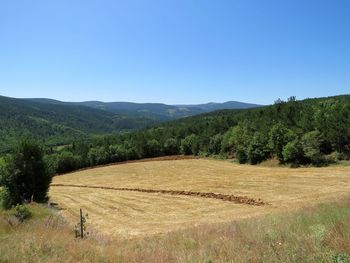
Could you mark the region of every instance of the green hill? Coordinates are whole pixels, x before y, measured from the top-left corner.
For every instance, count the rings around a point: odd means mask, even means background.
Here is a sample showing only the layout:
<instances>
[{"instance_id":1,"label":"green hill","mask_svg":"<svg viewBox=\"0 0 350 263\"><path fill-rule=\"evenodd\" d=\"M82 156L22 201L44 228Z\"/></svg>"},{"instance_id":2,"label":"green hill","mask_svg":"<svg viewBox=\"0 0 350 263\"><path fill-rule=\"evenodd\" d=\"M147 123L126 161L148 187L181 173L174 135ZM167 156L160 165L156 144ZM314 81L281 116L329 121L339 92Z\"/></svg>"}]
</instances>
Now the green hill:
<instances>
[{"instance_id":1,"label":"green hill","mask_svg":"<svg viewBox=\"0 0 350 263\"><path fill-rule=\"evenodd\" d=\"M134 116L126 116L122 114L115 114L110 112L77 105L56 103L49 103L41 101L35 101L23 99L17 99L0 96L0 135L2 139L0 142L0 151L6 151L20 136L29 135L36 137L50 145L70 143L77 139L87 138L92 135L104 134L121 131L131 130L158 123L158 121L149 118Z\"/></svg>"},{"instance_id":2,"label":"green hill","mask_svg":"<svg viewBox=\"0 0 350 263\"><path fill-rule=\"evenodd\" d=\"M155 125L170 120L202 113L213 109L205 109L204 105L199 108L194 106L184 107L174 106L157 103L143 103L115 102L107 103L95 101L85 102L62 102L57 100L47 99L18 99L0 96L0 135L2 140L0 142L0 152L6 152L22 135L31 135L41 140L47 145L60 145L72 143L72 141L90 138L95 135L99 135L132 131ZM236 105L238 107L253 107L257 105L241 103Z\"/></svg>"},{"instance_id":3,"label":"green hill","mask_svg":"<svg viewBox=\"0 0 350 263\"><path fill-rule=\"evenodd\" d=\"M47 139L47 143L54 143L58 142L65 143L80 137L81 138L86 136L86 132L82 132L82 128L91 131L101 131L102 125L106 127L103 121L107 121L111 118L104 112L97 114L89 109L77 107L63 107L41 103L4 97L0 97L0 135L2 139L0 143L0 149L4 151L17 140L20 136L28 134L35 135L35 137ZM76 113L82 118L75 118Z\"/></svg>"},{"instance_id":4,"label":"green hill","mask_svg":"<svg viewBox=\"0 0 350 263\"><path fill-rule=\"evenodd\" d=\"M154 119L161 121L166 121L200 114L222 109L244 109L260 107L261 105L232 101L221 103L214 103L187 105L169 105L161 103L143 103L121 102L106 102L96 101L74 102L65 102L49 99L28 99L31 101L60 105L68 105L85 106L96 109L107 111L116 114L121 114L133 116L144 117Z\"/></svg>"}]
</instances>

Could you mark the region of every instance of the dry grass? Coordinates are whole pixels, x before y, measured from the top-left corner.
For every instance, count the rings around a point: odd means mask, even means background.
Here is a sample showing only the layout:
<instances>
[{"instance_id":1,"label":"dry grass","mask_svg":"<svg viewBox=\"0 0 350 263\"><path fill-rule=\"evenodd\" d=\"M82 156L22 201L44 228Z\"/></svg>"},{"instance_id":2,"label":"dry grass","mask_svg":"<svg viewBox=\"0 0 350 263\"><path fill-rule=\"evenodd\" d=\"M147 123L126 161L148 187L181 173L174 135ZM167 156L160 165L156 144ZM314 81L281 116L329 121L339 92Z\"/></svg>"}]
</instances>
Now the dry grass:
<instances>
[{"instance_id":1,"label":"dry grass","mask_svg":"<svg viewBox=\"0 0 350 263\"><path fill-rule=\"evenodd\" d=\"M115 238L110 239L96 234L85 240L75 240L72 230L55 211L34 204L30 206L35 215L32 220L11 228L5 221L6 215L0 211L0 262L68 262L157 262L161 263L184 262L250 262L254 263L263 262L271 263L276 262L332 262L332 257L340 252L350 254L350 217L349 198L339 201L298 210L297 212L287 212L282 215L266 216L242 220L236 222L204 225L184 230L176 231L166 234L128 239Z\"/></svg>"},{"instance_id":2,"label":"dry grass","mask_svg":"<svg viewBox=\"0 0 350 263\"><path fill-rule=\"evenodd\" d=\"M244 196L269 202L270 206L257 207L241 204L236 204L219 200L188 196L178 196L156 193L145 193L69 187L51 187L50 192L51 199L62 207L64 217L72 222L76 222L78 210L81 207L89 213L91 223L90 227L101 233L128 237L136 235L146 235L166 232L206 224L225 222L269 213L289 210L316 203L344 195L350 192L350 167L306 168L295 169L285 168L239 165L224 161L193 159L194 160L159 161L132 163L96 168L55 177L53 183L66 184L134 188L165 190L208 192Z\"/></svg>"}]
</instances>

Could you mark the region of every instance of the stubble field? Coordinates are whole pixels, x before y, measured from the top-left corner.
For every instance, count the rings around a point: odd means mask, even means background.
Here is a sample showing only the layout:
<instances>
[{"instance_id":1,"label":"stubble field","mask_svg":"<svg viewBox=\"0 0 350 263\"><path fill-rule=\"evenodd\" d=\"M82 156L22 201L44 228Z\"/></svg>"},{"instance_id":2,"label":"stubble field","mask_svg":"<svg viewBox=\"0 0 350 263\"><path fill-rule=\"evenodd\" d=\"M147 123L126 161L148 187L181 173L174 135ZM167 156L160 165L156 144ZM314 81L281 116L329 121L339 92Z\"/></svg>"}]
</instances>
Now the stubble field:
<instances>
[{"instance_id":1,"label":"stubble field","mask_svg":"<svg viewBox=\"0 0 350 263\"><path fill-rule=\"evenodd\" d=\"M49 194L52 201L58 204L64 217L73 224L78 221L79 207L89 214L89 227L102 234L127 237L160 233L176 230L203 224L226 222L275 212L281 212L311 205L327 200L340 198L350 192L350 168L342 167L312 168L301 168L297 169L240 165L229 162L203 159L189 159L185 160L167 160L129 163L96 168L54 177Z\"/></svg>"}]
</instances>

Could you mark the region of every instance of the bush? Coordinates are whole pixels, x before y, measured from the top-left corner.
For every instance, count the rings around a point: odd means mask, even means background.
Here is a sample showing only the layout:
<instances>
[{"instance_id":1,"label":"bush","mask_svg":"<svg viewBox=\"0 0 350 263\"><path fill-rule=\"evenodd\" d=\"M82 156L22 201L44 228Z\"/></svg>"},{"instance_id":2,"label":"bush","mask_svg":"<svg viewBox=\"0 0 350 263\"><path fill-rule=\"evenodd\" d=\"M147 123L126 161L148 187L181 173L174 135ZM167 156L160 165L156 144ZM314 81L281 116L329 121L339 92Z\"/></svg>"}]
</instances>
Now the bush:
<instances>
[{"instance_id":1,"label":"bush","mask_svg":"<svg viewBox=\"0 0 350 263\"><path fill-rule=\"evenodd\" d=\"M340 253L332 257L334 263L350 263L350 256L346 253Z\"/></svg>"},{"instance_id":2,"label":"bush","mask_svg":"<svg viewBox=\"0 0 350 263\"><path fill-rule=\"evenodd\" d=\"M198 156L201 157L208 157L211 155L207 152L205 151L201 151L201 149L198 153Z\"/></svg>"},{"instance_id":3,"label":"bush","mask_svg":"<svg viewBox=\"0 0 350 263\"><path fill-rule=\"evenodd\" d=\"M4 189L0 190L0 203L1 207L3 207L5 209L9 209L11 208L13 204L11 196L9 191L7 190L9 189L3 188Z\"/></svg>"},{"instance_id":4,"label":"bush","mask_svg":"<svg viewBox=\"0 0 350 263\"><path fill-rule=\"evenodd\" d=\"M17 204L14 209L14 216L21 222L22 222L27 219L29 219L32 215L32 214L28 207L24 205Z\"/></svg>"},{"instance_id":5,"label":"bush","mask_svg":"<svg viewBox=\"0 0 350 263\"><path fill-rule=\"evenodd\" d=\"M329 163L336 163L338 162L346 159L345 155L342 153L340 153L336 151L330 154L325 156L326 161Z\"/></svg>"}]
</instances>

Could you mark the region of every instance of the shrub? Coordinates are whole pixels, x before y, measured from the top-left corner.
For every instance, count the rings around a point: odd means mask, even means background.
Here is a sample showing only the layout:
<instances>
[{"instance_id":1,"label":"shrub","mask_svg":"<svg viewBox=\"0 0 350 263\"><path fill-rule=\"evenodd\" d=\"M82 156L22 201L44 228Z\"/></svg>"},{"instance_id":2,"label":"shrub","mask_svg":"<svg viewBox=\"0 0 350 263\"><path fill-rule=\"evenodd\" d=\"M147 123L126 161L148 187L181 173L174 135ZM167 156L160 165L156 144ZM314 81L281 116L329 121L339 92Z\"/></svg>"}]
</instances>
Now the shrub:
<instances>
[{"instance_id":1,"label":"shrub","mask_svg":"<svg viewBox=\"0 0 350 263\"><path fill-rule=\"evenodd\" d=\"M332 257L334 263L350 263L350 256L346 253L340 253Z\"/></svg>"},{"instance_id":2,"label":"shrub","mask_svg":"<svg viewBox=\"0 0 350 263\"><path fill-rule=\"evenodd\" d=\"M32 214L28 207L24 205L17 204L14 209L14 216L21 222L22 222L27 219L31 217L32 215Z\"/></svg>"},{"instance_id":3,"label":"shrub","mask_svg":"<svg viewBox=\"0 0 350 263\"><path fill-rule=\"evenodd\" d=\"M327 162L331 163L335 163L346 159L345 155L342 153L340 153L336 151L335 151L330 154L325 156L325 157L327 161Z\"/></svg>"},{"instance_id":4,"label":"shrub","mask_svg":"<svg viewBox=\"0 0 350 263\"><path fill-rule=\"evenodd\" d=\"M201 149L198 153L198 156L203 157L208 157L211 155L207 152L205 151L201 151Z\"/></svg>"},{"instance_id":5,"label":"shrub","mask_svg":"<svg viewBox=\"0 0 350 263\"><path fill-rule=\"evenodd\" d=\"M10 193L7 188L4 187L1 191L0 189L0 205L5 209L9 209L11 208L13 204L12 199Z\"/></svg>"}]
</instances>

